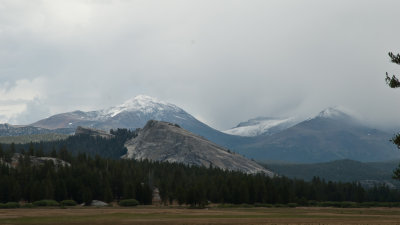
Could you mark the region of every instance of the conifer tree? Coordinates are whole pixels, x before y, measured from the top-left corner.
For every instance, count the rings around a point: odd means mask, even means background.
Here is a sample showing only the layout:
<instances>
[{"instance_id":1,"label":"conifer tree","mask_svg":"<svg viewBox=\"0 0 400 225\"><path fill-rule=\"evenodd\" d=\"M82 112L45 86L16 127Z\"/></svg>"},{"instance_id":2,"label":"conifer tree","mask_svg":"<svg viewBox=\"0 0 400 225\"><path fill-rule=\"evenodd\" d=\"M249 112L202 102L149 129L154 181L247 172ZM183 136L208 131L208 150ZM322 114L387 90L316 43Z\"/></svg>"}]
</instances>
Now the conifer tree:
<instances>
[{"instance_id":1,"label":"conifer tree","mask_svg":"<svg viewBox=\"0 0 400 225\"><path fill-rule=\"evenodd\" d=\"M392 88L396 88L400 87L400 82L396 76L394 75L391 76L393 77L389 77L388 73L386 71L386 81L388 85ZM388 53L388 54L391 59L391 62L396 64L400 65L400 54L395 55L391 52Z\"/></svg>"},{"instance_id":2,"label":"conifer tree","mask_svg":"<svg viewBox=\"0 0 400 225\"><path fill-rule=\"evenodd\" d=\"M400 82L396 76L394 75L391 76L393 77L389 77L388 73L386 73L386 81L390 88L399 88L400 86ZM396 55L391 52L388 53L388 54L391 59L391 62L396 64L400 65L400 54L398 54ZM398 133L391 141L400 149L400 133ZM400 164L399 167L394 171L393 178L399 180L400 180Z\"/></svg>"},{"instance_id":3,"label":"conifer tree","mask_svg":"<svg viewBox=\"0 0 400 225\"><path fill-rule=\"evenodd\" d=\"M0 145L0 160L3 156L4 154L1 143Z\"/></svg>"}]
</instances>

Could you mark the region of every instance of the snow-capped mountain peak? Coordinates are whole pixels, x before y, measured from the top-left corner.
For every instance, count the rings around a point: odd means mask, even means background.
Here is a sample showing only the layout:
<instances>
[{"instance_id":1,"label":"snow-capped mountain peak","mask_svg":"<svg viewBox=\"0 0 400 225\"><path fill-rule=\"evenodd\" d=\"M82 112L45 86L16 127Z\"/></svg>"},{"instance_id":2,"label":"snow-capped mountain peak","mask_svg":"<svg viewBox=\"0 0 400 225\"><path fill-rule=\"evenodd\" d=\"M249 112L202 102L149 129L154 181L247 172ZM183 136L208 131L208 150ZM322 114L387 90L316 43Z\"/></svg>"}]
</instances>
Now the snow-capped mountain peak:
<instances>
[{"instance_id":1,"label":"snow-capped mountain peak","mask_svg":"<svg viewBox=\"0 0 400 225\"><path fill-rule=\"evenodd\" d=\"M318 114L318 117L330 118L335 117L342 115L343 115L343 112L342 112L336 108L332 107L328 107L330 108L327 108L322 111Z\"/></svg>"},{"instance_id":2,"label":"snow-capped mountain peak","mask_svg":"<svg viewBox=\"0 0 400 225\"><path fill-rule=\"evenodd\" d=\"M144 95L139 95L126 101L119 105L104 109L89 112L77 111L59 114L50 117L39 121L31 125L49 129L66 128L73 128L79 126L108 130L112 128L125 128L134 129L143 127L148 120L155 120L166 121L178 124L189 124L190 122L197 123L198 121L184 110L173 104L162 101L156 98Z\"/></svg>"},{"instance_id":3,"label":"snow-capped mountain peak","mask_svg":"<svg viewBox=\"0 0 400 225\"><path fill-rule=\"evenodd\" d=\"M152 113L160 111L169 110L178 111L181 109L176 106L172 104L162 101L156 98L144 95L139 95L135 97L126 101L120 105L108 108L108 109L102 111L103 116L106 116L113 117L125 111L140 111L146 113Z\"/></svg>"},{"instance_id":4,"label":"snow-capped mountain peak","mask_svg":"<svg viewBox=\"0 0 400 225\"><path fill-rule=\"evenodd\" d=\"M320 112L316 117L317 118L323 118L334 119L345 118L349 118L356 117L354 113L342 107L338 106L334 107L329 107Z\"/></svg>"}]
</instances>

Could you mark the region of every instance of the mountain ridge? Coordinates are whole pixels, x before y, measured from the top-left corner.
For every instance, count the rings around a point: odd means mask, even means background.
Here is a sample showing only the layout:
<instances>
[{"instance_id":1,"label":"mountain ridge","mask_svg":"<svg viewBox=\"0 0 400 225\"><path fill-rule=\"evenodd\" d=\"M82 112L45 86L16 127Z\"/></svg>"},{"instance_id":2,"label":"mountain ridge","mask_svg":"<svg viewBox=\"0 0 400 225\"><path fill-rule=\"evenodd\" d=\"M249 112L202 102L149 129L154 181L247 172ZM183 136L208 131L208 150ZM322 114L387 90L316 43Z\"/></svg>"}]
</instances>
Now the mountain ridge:
<instances>
[{"instance_id":1,"label":"mountain ridge","mask_svg":"<svg viewBox=\"0 0 400 225\"><path fill-rule=\"evenodd\" d=\"M400 158L400 152L389 141L391 135L379 130L370 128L362 124L356 119L349 115L342 113L332 113L328 116L323 112L312 118L308 119L280 132L270 136L258 136L258 140L248 145L240 146L239 151L241 153L245 152L252 157L262 160L281 160L295 162L306 162L308 163L321 162L344 159L350 159L364 162L369 161L383 161L396 158Z\"/></svg>"},{"instance_id":2,"label":"mountain ridge","mask_svg":"<svg viewBox=\"0 0 400 225\"><path fill-rule=\"evenodd\" d=\"M339 107L330 107L311 118L297 123L292 126L284 127L275 126L274 132L250 137L226 134L211 127L201 122L184 110L173 104L167 103L151 97L139 95L117 106L95 111L84 112L79 110L67 113L58 114L33 123L30 127L36 126L41 127L33 129L49 132L59 132L55 130L43 130L51 128L70 131L79 126L99 129L107 131L111 129L122 128L134 129L141 128L150 120L159 120L178 124L183 128L228 149L258 160L276 160L298 162L323 162L347 158L360 161L382 161L400 157L399 153L395 147L388 141L393 135L364 125L356 118Z\"/></svg>"},{"instance_id":3,"label":"mountain ridge","mask_svg":"<svg viewBox=\"0 0 400 225\"><path fill-rule=\"evenodd\" d=\"M178 124L184 128L224 147L233 149L238 145L251 142L251 139L236 136L223 133L201 122L184 110L173 104L164 102L152 97L143 95L139 95L117 106L95 111L84 112L79 110L60 114L57 114L31 124L31 126L35 126L48 129L54 129L64 127L74 129L79 126L105 130L107 131L111 129L122 128L135 129L144 127L147 121L154 120L165 121Z\"/></svg>"}]
</instances>

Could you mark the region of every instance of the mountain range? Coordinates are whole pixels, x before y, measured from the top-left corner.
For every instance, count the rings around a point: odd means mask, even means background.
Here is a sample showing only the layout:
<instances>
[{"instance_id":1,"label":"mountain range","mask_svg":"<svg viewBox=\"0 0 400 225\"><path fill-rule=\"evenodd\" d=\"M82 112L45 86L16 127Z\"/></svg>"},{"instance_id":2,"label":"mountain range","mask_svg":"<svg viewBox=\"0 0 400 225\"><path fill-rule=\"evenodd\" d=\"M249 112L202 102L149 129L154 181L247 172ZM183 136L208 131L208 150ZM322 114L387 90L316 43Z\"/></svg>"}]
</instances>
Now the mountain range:
<instances>
[{"instance_id":1,"label":"mountain range","mask_svg":"<svg viewBox=\"0 0 400 225\"><path fill-rule=\"evenodd\" d=\"M342 159L350 159L364 162L392 160L400 158L400 151L389 141L392 135L388 133L367 126L351 116L334 108L328 108L314 117L299 123L278 133L268 136L258 136L256 140L250 144L240 146L238 150L241 152L247 152L247 155L259 159L296 162L305 162L309 163L316 162L323 162Z\"/></svg>"},{"instance_id":2,"label":"mountain range","mask_svg":"<svg viewBox=\"0 0 400 225\"><path fill-rule=\"evenodd\" d=\"M292 118L283 118L261 117L241 123L236 127L227 131L221 132L203 123L176 105L143 95L139 95L117 106L102 110L85 112L81 111L75 111L54 115L26 126L13 127L13 132L17 133L15 129L37 130L37 132L70 132L79 126L89 127L108 131L112 128L127 128L131 129L142 128L150 120L164 121L176 124L191 132L226 148L259 161L269 160L299 162L323 162L344 159L349 159L361 161L379 161L400 159L400 152L389 141L393 134L378 130L365 125L350 115L336 108L329 108L322 111L315 117L302 121ZM8 132L3 130L2 136Z\"/></svg>"},{"instance_id":3,"label":"mountain range","mask_svg":"<svg viewBox=\"0 0 400 225\"><path fill-rule=\"evenodd\" d=\"M141 128L150 120L166 121L177 124L186 129L211 141L228 148L232 148L243 143L247 143L245 138L238 137L221 132L201 122L185 111L173 104L162 101L155 98L143 95L139 95L126 101L122 104L117 106L102 110L85 112L81 111L76 111L58 114L49 117L31 124L30 126L48 129L60 129L65 128L74 129L79 126L88 127L105 130L120 128L136 129Z\"/></svg>"}]
</instances>

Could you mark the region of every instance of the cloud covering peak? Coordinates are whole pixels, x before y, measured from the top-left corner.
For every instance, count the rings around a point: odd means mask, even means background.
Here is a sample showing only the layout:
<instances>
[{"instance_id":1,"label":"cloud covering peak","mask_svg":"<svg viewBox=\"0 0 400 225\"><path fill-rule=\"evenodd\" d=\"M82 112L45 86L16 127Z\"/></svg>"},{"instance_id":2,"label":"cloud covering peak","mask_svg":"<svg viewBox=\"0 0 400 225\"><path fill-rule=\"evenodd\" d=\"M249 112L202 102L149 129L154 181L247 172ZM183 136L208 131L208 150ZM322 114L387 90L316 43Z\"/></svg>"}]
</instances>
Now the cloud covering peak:
<instances>
[{"instance_id":1,"label":"cloud covering peak","mask_svg":"<svg viewBox=\"0 0 400 225\"><path fill-rule=\"evenodd\" d=\"M400 34L397 10L400 6L400 1L286 1L282 0L270 1L151 1L19 1L0 1L0 120L16 123L34 122L37 117L80 109L86 111L111 107L142 92L178 105L202 120L219 129L227 129L242 121L259 116L287 117L299 114L305 117L333 105L341 105L362 113L369 122L389 125L396 121L400 111L399 103L400 91L389 89L384 82L385 72L398 73L400 69L389 62L387 51L400 52L397 41Z\"/></svg>"}]
</instances>

